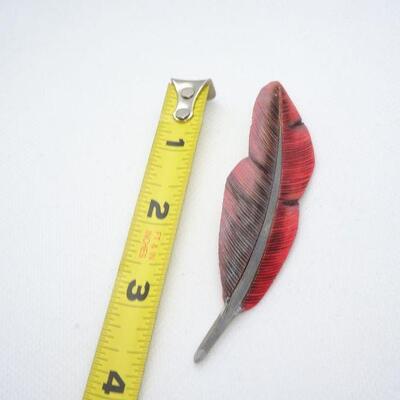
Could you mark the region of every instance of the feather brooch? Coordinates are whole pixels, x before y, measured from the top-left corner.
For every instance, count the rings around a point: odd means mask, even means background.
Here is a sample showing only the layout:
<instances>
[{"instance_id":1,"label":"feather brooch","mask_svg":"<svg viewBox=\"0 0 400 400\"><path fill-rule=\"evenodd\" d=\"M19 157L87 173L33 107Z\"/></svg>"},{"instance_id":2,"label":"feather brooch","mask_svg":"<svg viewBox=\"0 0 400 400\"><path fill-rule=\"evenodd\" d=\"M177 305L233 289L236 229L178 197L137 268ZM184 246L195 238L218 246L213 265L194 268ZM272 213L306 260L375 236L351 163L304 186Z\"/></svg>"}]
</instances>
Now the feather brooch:
<instances>
[{"instance_id":1,"label":"feather brooch","mask_svg":"<svg viewBox=\"0 0 400 400\"><path fill-rule=\"evenodd\" d=\"M314 168L314 153L310 136L295 107L282 85L278 82L271 82L261 90L254 105L249 143L249 156L241 161L233 170L226 181L220 226L219 241L219 263L225 306L198 348L194 358L195 362L201 361L235 316L255 306L264 296L284 263L295 237L298 224L299 206L298 201L304 192Z\"/></svg>"}]
</instances>

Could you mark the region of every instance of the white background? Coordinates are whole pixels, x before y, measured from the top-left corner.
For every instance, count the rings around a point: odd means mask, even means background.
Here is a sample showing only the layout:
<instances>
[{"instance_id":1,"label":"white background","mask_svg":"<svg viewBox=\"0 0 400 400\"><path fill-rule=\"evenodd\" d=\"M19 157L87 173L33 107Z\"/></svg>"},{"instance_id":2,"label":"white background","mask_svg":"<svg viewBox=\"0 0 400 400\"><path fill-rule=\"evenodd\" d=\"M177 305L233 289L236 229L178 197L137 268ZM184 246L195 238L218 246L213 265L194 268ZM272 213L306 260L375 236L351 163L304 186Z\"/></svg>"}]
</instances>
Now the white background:
<instances>
[{"instance_id":1,"label":"white background","mask_svg":"<svg viewBox=\"0 0 400 400\"><path fill-rule=\"evenodd\" d=\"M359 400L400 400L400 54L400 3L396 1L167 1L0 1L0 398L10 400L80 399L85 385L169 78L213 78L218 95L208 106L159 314L141 393L141 399ZM298 236L284 268L268 294L258 306L235 321L202 364L192 364L193 352L222 307L217 255L219 221L225 178L237 162L246 155L252 105L261 86L276 78L284 84L312 133L316 156L316 170L301 205L301 218Z\"/></svg>"}]
</instances>

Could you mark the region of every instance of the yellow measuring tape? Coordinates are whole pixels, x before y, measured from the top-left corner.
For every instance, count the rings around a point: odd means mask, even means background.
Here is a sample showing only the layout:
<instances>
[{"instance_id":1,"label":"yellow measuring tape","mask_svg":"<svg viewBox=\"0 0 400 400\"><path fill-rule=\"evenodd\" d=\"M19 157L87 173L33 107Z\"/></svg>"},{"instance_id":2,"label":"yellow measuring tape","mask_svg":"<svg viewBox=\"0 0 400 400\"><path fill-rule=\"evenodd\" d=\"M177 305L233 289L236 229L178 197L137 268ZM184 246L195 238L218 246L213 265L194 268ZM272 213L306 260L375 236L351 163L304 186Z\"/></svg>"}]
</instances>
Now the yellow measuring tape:
<instances>
[{"instance_id":1,"label":"yellow measuring tape","mask_svg":"<svg viewBox=\"0 0 400 400\"><path fill-rule=\"evenodd\" d=\"M216 96L211 80L195 81L172 80L168 87L157 130L151 151L118 273L83 398L84 400L111 399L137 399L139 392L160 298L182 206L207 99Z\"/></svg>"}]
</instances>

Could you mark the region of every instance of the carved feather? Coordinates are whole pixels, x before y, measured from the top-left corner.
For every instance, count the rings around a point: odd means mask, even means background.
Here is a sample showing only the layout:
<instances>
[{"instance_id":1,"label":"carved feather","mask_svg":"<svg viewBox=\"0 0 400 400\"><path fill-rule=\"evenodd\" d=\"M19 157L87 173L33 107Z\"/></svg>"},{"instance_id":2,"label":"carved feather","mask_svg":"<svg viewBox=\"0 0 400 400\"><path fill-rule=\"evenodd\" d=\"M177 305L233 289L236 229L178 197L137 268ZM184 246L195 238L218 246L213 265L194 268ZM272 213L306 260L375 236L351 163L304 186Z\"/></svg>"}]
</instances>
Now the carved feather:
<instances>
[{"instance_id":1,"label":"carved feather","mask_svg":"<svg viewBox=\"0 0 400 400\"><path fill-rule=\"evenodd\" d=\"M271 82L261 90L254 105L249 144L249 156L241 161L232 171L226 182L220 226L219 245L219 261L225 306L194 355L196 363L203 358L231 321L238 314L255 306L266 293L283 264L291 247L297 231L299 210L298 201L304 192L314 168L314 156L311 138L296 109L280 82Z\"/></svg>"}]
</instances>

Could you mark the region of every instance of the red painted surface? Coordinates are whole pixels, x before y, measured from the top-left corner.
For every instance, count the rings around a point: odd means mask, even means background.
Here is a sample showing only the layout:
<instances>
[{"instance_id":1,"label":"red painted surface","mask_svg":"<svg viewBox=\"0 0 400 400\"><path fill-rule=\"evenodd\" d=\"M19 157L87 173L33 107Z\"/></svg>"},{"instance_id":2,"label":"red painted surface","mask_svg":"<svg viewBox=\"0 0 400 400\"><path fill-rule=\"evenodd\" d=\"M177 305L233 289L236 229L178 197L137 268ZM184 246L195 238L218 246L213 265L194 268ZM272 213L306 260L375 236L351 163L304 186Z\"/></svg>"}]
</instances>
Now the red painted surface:
<instances>
[{"instance_id":1,"label":"red painted surface","mask_svg":"<svg viewBox=\"0 0 400 400\"><path fill-rule=\"evenodd\" d=\"M257 304L269 288L284 262L291 247L297 231L299 211L298 201L304 192L314 168L314 154L310 136L295 107L280 82L272 82L263 88L258 96L254 107L249 146L249 157L241 161L227 178L221 220L219 247L220 267L224 298L229 298L245 270L264 221L273 182L277 155L279 134L282 134L282 169L278 200L270 233L267 239L265 250L256 275L251 287L242 304L242 308L246 310Z\"/></svg>"}]
</instances>

